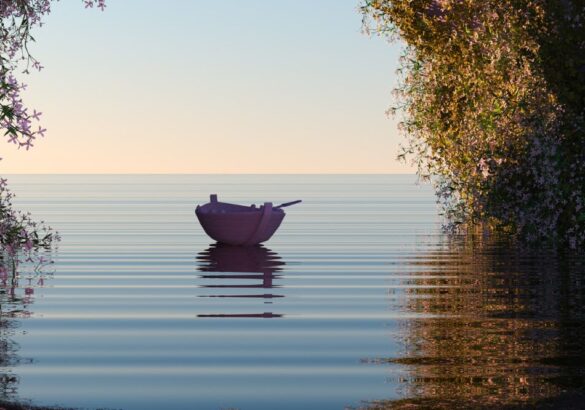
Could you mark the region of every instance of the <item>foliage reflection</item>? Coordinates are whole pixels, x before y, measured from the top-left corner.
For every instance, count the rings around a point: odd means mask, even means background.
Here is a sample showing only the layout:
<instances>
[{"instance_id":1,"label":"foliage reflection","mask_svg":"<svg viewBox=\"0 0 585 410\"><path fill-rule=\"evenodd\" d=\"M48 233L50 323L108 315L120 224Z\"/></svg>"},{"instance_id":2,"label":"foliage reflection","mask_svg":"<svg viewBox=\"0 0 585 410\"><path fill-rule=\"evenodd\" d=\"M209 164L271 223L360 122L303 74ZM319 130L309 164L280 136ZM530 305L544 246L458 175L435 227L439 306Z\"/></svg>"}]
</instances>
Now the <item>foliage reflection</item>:
<instances>
[{"instance_id":1,"label":"foliage reflection","mask_svg":"<svg viewBox=\"0 0 585 410\"><path fill-rule=\"evenodd\" d=\"M583 258L552 252L533 252L519 249L507 243L478 237L442 244L432 251L422 253L410 261L417 268L407 283L405 298L396 298L397 308L422 317L404 322L400 337L404 347L403 356L393 358L378 358L373 361L405 366L409 375L402 381L404 400L392 403L378 402L372 406L400 408L415 405L436 408L531 406L541 405L577 408L584 395L585 353L583 342L585 338L585 262Z\"/></svg>"},{"instance_id":2,"label":"foliage reflection","mask_svg":"<svg viewBox=\"0 0 585 410\"><path fill-rule=\"evenodd\" d=\"M14 373L14 368L20 365L33 363L33 359L20 357L18 353L19 345L12 339L17 333L20 326L20 319L26 319L32 315L30 307L34 301L35 289L44 286L49 273L47 268L51 259L42 255L39 249L36 249L34 261L29 252L27 260L19 260L20 253L4 252L0 255L0 364L2 368L0 372L0 405L5 406L7 402L18 400L17 391L19 380L18 374ZM14 402L8 406L15 406Z\"/></svg>"}]
</instances>

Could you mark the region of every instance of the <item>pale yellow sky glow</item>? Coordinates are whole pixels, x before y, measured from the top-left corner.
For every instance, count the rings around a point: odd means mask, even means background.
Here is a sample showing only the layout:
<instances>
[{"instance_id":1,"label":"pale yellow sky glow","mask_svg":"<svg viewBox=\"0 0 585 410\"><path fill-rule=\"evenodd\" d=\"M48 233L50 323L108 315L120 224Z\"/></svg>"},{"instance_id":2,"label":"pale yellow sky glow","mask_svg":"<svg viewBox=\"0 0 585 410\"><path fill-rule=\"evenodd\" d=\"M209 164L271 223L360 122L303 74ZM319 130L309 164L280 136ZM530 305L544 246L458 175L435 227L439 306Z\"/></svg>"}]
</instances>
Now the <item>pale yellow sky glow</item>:
<instances>
[{"instance_id":1,"label":"pale yellow sky glow","mask_svg":"<svg viewBox=\"0 0 585 410\"><path fill-rule=\"evenodd\" d=\"M57 2L45 26L36 33L37 40L33 52L46 68L41 72L22 78L30 85L24 103L43 112L42 125L48 129L47 136L28 152L4 143L0 165L3 173L404 173L412 173L413 169L395 160L401 140L394 120L388 119L384 113L390 103L399 47L361 34L361 19L354 1L330 1L315 9L313 0L279 2L280 10L263 11L262 2L230 2L229 8L216 2L177 2L177 7L169 8L167 2L128 1L110 3L105 13L85 11L77 2Z\"/></svg>"}]
</instances>

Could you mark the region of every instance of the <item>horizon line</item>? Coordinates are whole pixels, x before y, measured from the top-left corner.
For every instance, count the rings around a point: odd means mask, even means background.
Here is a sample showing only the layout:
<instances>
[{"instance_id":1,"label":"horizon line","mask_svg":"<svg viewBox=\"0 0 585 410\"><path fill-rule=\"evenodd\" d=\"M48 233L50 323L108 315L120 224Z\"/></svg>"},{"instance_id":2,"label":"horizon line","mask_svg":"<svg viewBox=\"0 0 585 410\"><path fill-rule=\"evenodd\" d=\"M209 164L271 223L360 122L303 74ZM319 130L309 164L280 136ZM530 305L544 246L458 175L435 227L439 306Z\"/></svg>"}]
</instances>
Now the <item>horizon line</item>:
<instances>
[{"instance_id":1,"label":"horizon line","mask_svg":"<svg viewBox=\"0 0 585 410\"><path fill-rule=\"evenodd\" d=\"M263 172L259 173L249 172L236 173L230 172L226 173L216 172L187 172L181 173L169 172L77 172L79 173L71 172L40 173L30 172L11 172L7 173L0 173L0 176L21 175L228 175L232 176L245 175L329 175L333 176L338 175L365 175L406 175L417 176L416 172L391 172L369 173L358 172L354 173L348 172L344 173L316 172L281 172L269 173Z\"/></svg>"}]
</instances>

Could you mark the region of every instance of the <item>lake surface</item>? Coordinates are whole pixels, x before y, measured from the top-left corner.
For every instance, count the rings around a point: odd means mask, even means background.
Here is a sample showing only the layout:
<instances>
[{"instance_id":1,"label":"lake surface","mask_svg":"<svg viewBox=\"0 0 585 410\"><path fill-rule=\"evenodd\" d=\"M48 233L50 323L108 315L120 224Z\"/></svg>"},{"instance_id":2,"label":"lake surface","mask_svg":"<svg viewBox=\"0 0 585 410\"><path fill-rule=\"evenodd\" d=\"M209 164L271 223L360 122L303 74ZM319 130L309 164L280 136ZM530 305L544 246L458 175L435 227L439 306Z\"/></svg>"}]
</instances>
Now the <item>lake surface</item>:
<instances>
[{"instance_id":1,"label":"lake surface","mask_svg":"<svg viewBox=\"0 0 585 410\"><path fill-rule=\"evenodd\" d=\"M434 408L528 406L564 403L568 408L583 391L585 370L585 264L577 257L551 252L529 252L485 237L450 238L442 234L431 187L416 185L414 176L294 176L134 175L12 176L8 183L17 196L15 204L60 231L62 238L53 266L40 273L29 273L3 285L0 336L0 392L5 400L80 408L143 409L322 409L406 407L420 403ZM304 203L287 209L287 216L277 234L261 248L241 249L218 246L204 234L194 215L195 204L207 202L210 193L218 193L220 200L245 204L303 199Z\"/></svg>"}]
</instances>

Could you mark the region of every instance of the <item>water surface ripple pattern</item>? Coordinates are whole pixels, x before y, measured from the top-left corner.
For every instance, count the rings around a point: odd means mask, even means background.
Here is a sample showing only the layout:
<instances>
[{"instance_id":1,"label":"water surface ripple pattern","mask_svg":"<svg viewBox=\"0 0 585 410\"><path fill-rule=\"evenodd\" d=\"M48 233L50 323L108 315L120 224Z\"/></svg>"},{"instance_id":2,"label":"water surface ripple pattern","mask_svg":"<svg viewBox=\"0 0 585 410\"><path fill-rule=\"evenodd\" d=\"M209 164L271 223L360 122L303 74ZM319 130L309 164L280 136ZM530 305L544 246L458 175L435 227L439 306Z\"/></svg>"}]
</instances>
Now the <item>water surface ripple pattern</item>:
<instances>
[{"instance_id":1,"label":"water surface ripple pattern","mask_svg":"<svg viewBox=\"0 0 585 410\"><path fill-rule=\"evenodd\" d=\"M583 340L583 289L578 262L560 263L553 257L538 261L490 243L449 242L440 231L431 187L415 185L414 176L224 175L118 175L24 176L9 177L19 207L46 221L63 234L53 275L36 288L28 317L11 318L10 330L1 334L14 360L4 360L2 371L14 379L6 397L41 404L91 408L166 409L340 409L346 407L384 407L414 400L435 400L436 405L479 402L500 405L545 400L582 385L583 352L576 340ZM212 192L225 201L245 204L269 202L279 203L301 198L303 203L287 210L287 217L271 241L251 250L218 245L205 236L194 215L195 204L207 202Z\"/></svg>"}]
</instances>

